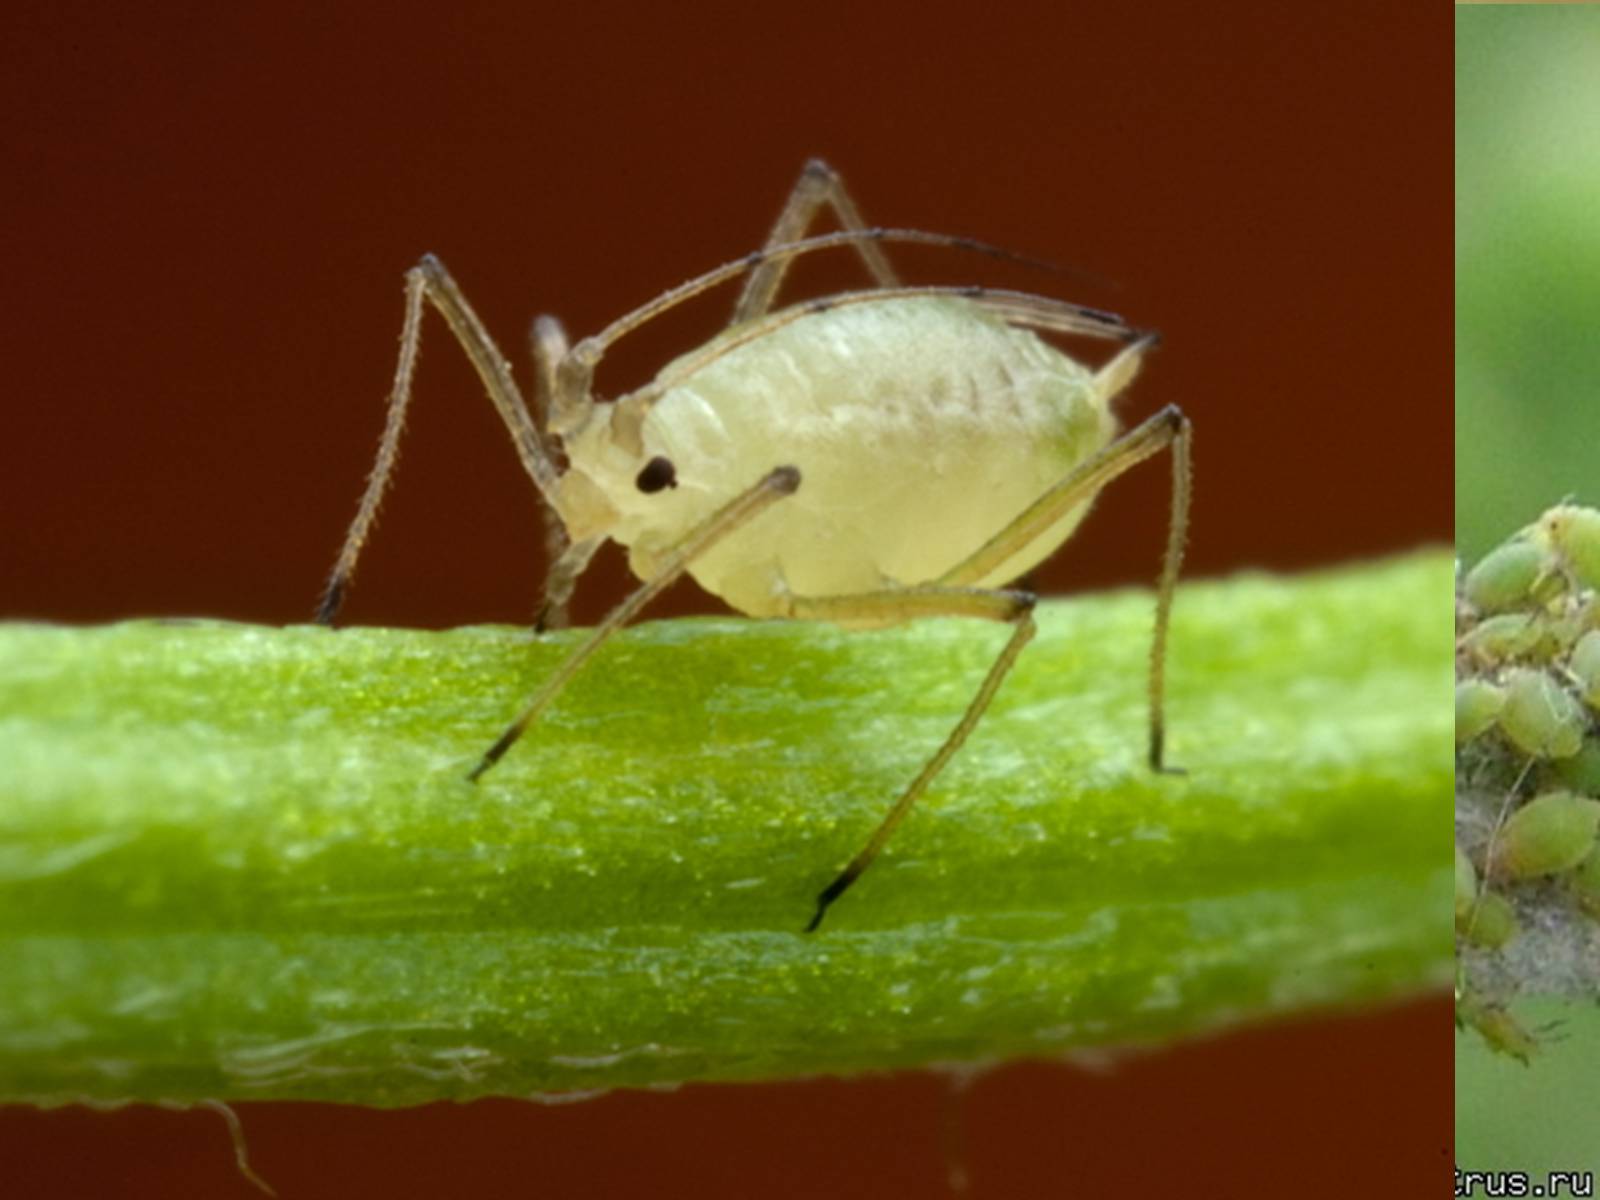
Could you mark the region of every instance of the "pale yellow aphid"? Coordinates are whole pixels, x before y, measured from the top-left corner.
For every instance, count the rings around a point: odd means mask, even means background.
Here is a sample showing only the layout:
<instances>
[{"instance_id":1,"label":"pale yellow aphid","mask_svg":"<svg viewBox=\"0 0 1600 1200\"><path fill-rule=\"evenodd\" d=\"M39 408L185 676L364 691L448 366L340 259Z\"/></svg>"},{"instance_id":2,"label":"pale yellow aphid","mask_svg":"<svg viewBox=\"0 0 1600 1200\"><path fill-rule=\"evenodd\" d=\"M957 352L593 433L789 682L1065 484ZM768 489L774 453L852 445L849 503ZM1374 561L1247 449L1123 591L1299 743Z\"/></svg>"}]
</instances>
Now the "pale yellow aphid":
<instances>
[{"instance_id":1,"label":"pale yellow aphid","mask_svg":"<svg viewBox=\"0 0 1600 1200\"><path fill-rule=\"evenodd\" d=\"M880 247L891 240L986 248L935 234L867 228L836 173L816 160L807 164L763 250L678 287L570 348L558 321L542 316L534 325L537 424L507 363L441 263L427 256L407 277L407 314L387 423L372 476L325 593L318 620L332 622L395 462L415 365L424 300L441 312L477 369L547 507L552 561L540 624L560 624L577 578L606 539L628 547L630 566L644 583L577 647L472 771L475 780L507 750L605 640L682 573L752 617L824 619L856 628L891 625L924 616L959 615L1009 622L1014 630L958 724L848 866L821 893L808 931L871 862L925 788L971 732L1034 629L1031 592L1005 588L1069 537L1103 484L1166 447L1173 449L1174 483L1169 533L1159 586L1150 675L1150 764L1162 770L1165 634L1187 526L1190 425L1171 405L1120 438L1110 407L1155 341L1107 313L1040 296L984 288L903 287ZM747 280L730 325L715 339L664 367L652 383L609 404L594 403L592 371L612 343L647 320L718 283L743 275ZM877 285L772 310L786 266L800 254L851 245ZM1127 343L1105 366L1092 370L1040 339L1034 330L1107 338ZM805 230L825 203L844 227L840 233L805 239ZM558 440L569 465L558 472L552 447Z\"/></svg>"}]
</instances>

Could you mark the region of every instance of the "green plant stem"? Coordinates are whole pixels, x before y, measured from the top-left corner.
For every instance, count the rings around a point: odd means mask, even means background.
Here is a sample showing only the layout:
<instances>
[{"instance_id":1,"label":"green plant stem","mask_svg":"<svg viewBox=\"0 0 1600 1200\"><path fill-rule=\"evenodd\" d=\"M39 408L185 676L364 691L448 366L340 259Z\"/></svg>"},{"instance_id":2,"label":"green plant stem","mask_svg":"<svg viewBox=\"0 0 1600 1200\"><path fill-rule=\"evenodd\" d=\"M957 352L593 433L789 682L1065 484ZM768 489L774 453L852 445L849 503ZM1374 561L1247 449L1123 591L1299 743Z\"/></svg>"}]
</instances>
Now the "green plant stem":
<instances>
[{"instance_id":1,"label":"green plant stem","mask_svg":"<svg viewBox=\"0 0 1600 1200\"><path fill-rule=\"evenodd\" d=\"M465 772L575 639L491 627L429 632L143 621L98 628L0 626L0 1098L30 1102L306 1098L384 1105L707 1079L768 1078L1139 1044L1299 1010L1388 999L1451 979L1453 867L1446 822L1453 770L1449 554L1432 552L1293 580L1251 575L1182 589L1172 636L1168 755L1188 776L1156 776L1145 767L1144 671L1152 611L1149 595L1124 592L1041 606L1040 631L986 718L870 872L805 936L814 899L949 730L1007 634L989 623L943 620L875 633L727 619L645 623L608 645L529 736L475 786Z\"/></svg>"}]
</instances>

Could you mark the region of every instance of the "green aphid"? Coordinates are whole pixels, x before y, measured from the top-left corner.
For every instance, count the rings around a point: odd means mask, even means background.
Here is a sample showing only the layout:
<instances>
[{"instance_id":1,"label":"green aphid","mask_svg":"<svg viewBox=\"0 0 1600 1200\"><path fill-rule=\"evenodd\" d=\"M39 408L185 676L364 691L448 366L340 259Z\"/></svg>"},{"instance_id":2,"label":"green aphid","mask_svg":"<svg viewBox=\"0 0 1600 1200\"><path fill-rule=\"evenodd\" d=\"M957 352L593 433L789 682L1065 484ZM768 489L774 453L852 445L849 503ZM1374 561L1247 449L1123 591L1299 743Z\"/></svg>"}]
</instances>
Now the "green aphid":
<instances>
[{"instance_id":1,"label":"green aphid","mask_svg":"<svg viewBox=\"0 0 1600 1200\"><path fill-rule=\"evenodd\" d=\"M1600 709L1600 630L1590 630L1577 641L1568 664L1568 670L1579 685L1585 702L1592 708Z\"/></svg>"},{"instance_id":2,"label":"green aphid","mask_svg":"<svg viewBox=\"0 0 1600 1200\"><path fill-rule=\"evenodd\" d=\"M1469 989L1461 992L1457 999L1457 1023L1473 1027L1493 1050L1514 1057L1527 1064L1538 1048L1538 1042L1509 1012L1504 1006L1483 1000Z\"/></svg>"},{"instance_id":3,"label":"green aphid","mask_svg":"<svg viewBox=\"0 0 1600 1200\"><path fill-rule=\"evenodd\" d=\"M1519 660L1549 659L1556 650L1556 642L1545 623L1529 613L1505 613L1488 617L1478 623L1462 637L1460 647L1481 665L1492 667Z\"/></svg>"},{"instance_id":4,"label":"green aphid","mask_svg":"<svg viewBox=\"0 0 1600 1200\"><path fill-rule=\"evenodd\" d=\"M1458 746L1478 737L1493 725L1504 705L1505 694L1503 689L1486 681L1469 679L1457 684L1455 697L1456 707L1455 739Z\"/></svg>"},{"instance_id":5,"label":"green aphid","mask_svg":"<svg viewBox=\"0 0 1600 1200\"><path fill-rule=\"evenodd\" d=\"M1491 950L1503 947L1516 937L1519 931L1519 924L1510 903L1500 894L1480 888L1475 902L1466 915L1457 921L1457 930L1464 939L1478 947Z\"/></svg>"},{"instance_id":6,"label":"green aphid","mask_svg":"<svg viewBox=\"0 0 1600 1200\"><path fill-rule=\"evenodd\" d=\"M1557 554L1568 572L1583 587L1600 591L1600 510L1572 505L1561 505L1550 509L1541 518L1536 527L1552 550Z\"/></svg>"},{"instance_id":7,"label":"green aphid","mask_svg":"<svg viewBox=\"0 0 1600 1200\"><path fill-rule=\"evenodd\" d=\"M1560 759L1579 753L1588 726L1588 718L1582 706L1546 672L1531 668L1508 671L1504 679L1505 701L1498 718L1499 729L1514 746L1528 754L1543 758Z\"/></svg>"},{"instance_id":8,"label":"green aphid","mask_svg":"<svg viewBox=\"0 0 1600 1200\"><path fill-rule=\"evenodd\" d=\"M1539 619L1558 658L1566 655L1580 639L1582 634L1594 623L1589 607L1585 605L1567 606L1563 611L1542 613Z\"/></svg>"},{"instance_id":9,"label":"green aphid","mask_svg":"<svg viewBox=\"0 0 1600 1200\"><path fill-rule=\"evenodd\" d=\"M1541 589L1541 583L1550 579L1551 556L1544 547L1527 540L1513 540L1502 545L1485 556L1467 575L1463 585L1464 596L1479 611L1490 615L1525 606L1537 599L1536 592L1549 590L1548 586Z\"/></svg>"},{"instance_id":10,"label":"green aphid","mask_svg":"<svg viewBox=\"0 0 1600 1200\"><path fill-rule=\"evenodd\" d=\"M1584 742L1578 753L1570 757L1553 761L1550 765L1551 772L1566 788L1586 795L1600 797L1600 737L1592 733L1585 737Z\"/></svg>"},{"instance_id":11,"label":"green aphid","mask_svg":"<svg viewBox=\"0 0 1600 1200\"><path fill-rule=\"evenodd\" d=\"M1521 807L1508 818L1493 841L1485 873L1490 879L1517 881L1568 871L1577 866L1593 851L1600 822L1600 801L1557 790L1540 795Z\"/></svg>"},{"instance_id":12,"label":"green aphid","mask_svg":"<svg viewBox=\"0 0 1600 1200\"><path fill-rule=\"evenodd\" d=\"M1455 850L1455 921L1458 927L1467 921L1473 908L1477 895L1477 880L1476 871L1470 860L1458 845Z\"/></svg>"}]
</instances>

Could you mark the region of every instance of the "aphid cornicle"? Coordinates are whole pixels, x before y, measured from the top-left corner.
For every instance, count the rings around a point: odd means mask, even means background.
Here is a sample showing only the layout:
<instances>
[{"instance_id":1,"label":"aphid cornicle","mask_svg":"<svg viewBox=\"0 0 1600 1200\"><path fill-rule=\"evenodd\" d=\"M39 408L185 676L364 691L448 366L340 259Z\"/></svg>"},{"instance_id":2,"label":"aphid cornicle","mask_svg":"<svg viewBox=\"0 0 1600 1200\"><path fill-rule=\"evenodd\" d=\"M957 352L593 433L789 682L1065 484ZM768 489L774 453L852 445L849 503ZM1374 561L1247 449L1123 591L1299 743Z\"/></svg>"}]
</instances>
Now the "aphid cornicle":
<instances>
[{"instance_id":1,"label":"aphid cornicle","mask_svg":"<svg viewBox=\"0 0 1600 1200\"><path fill-rule=\"evenodd\" d=\"M925 616L969 616L1011 623L1013 631L958 723L852 861L820 892L808 932L875 857L908 810L973 729L1034 629L1032 593L1005 586L1054 551L1073 531L1102 485L1164 448L1172 449L1173 491L1150 658L1150 766L1163 767L1163 683L1166 630L1185 539L1190 485L1190 422L1172 405L1118 438L1109 403L1128 385L1155 339L1106 312L1046 297L985 287L903 286L881 247L895 241L994 251L962 238L867 227L835 171L815 159L806 165L763 249L679 286L573 346L551 316L534 322L535 409L529 412L508 364L442 264L429 255L408 273L401 349L377 462L325 592L317 619L332 623L393 468L410 393L425 301L443 316L474 365L544 502L552 556L540 625L564 623L565 605L593 553L608 538L628 548L630 567L645 582L577 647L470 773L475 780L511 746L609 636L684 572L744 614L878 628ZM746 280L729 326L710 342L664 367L652 383L609 404L596 404L590 389L595 366L616 340L669 308L740 275ZM835 247L854 248L875 285L773 309L782 276L795 257ZM1107 364L1092 370L1040 339L1035 330L1123 342ZM826 205L843 231L808 239L806 229ZM569 466L555 467L558 441Z\"/></svg>"}]
</instances>

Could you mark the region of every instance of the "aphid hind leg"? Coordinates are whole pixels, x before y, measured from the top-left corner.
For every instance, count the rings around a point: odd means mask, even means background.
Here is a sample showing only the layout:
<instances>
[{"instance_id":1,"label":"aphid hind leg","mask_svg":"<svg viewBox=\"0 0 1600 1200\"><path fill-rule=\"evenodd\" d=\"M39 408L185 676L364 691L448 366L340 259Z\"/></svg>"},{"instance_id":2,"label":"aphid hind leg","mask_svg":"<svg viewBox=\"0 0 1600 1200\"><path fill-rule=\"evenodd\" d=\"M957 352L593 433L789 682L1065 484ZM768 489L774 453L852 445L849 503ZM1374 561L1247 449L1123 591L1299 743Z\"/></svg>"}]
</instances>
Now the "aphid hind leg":
<instances>
[{"instance_id":1,"label":"aphid hind leg","mask_svg":"<svg viewBox=\"0 0 1600 1200\"><path fill-rule=\"evenodd\" d=\"M766 242L766 249L797 242L804 238L822 205L830 207L843 230L859 234L868 228L838 173L820 158L808 160ZM735 324L764 314L770 309L789 265L787 258L763 263L750 272L734 311L731 323ZM856 249L877 284L884 287L898 286L899 278L876 241L856 242Z\"/></svg>"},{"instance_id":2,"label":"aphid hind leg","mask_svg":"<svg viewBox=\"0 0 1600 1200\"><path fill-rule=\"evenodd\" d=\"M793 466L782 466L771 471L693 529L664 556L659 570L601 621L544 684L468 775L473 782L494 765L553 701L595 652L662 590L681 577L696 558L777 501L795 492L800 484L800 472Z\"/></svg>"},{"instance_id":3,"label":"aphid hind leg","mask_svg":"<svg viewBox=\"0 0 1600 1200\"><path fill-rule=\"evenodd\" d=\"M1105 484L1165 448L1172 450L1172 493L1167 538L1157 588L1157 604L1149 671L1149 765L1158 772L1183 773L1164 764L1164 732L1165 660L1172 603L1186 542L1192 481L1191 457L1192 425L1180 409L1171 404L1076 467L972 555L945 574L939 582L947 584L971 584L988 576L1039 536L1074 507L1093 498ZM1116 368L1129 378L1138 358L1132 358ZM1124 351L1124 355L1136 354L1137 346ZM1103 370L1112 370L1117 360Z\"/></svg>"},{"instance_id":4,"label":"aphid hind leg","mask_svg":"<svg viewBox=\"0 0 1600 1200\"><path fill-rule=\"evenodd\" d=\"M399 444L412 391L425 303L431 303L446 321L479 376L490 399L506 425L524 467L546 503L553 506L558 474L512 375L508 363L442 263L429 254L406 274L406 307L399 354L379 450L355 519L351 524L315 615L318 623L331 624L341 604L397 461Z\"/></svg>"},{"instance_id":5,"label":"aphid hind leg","mask_svg":"<svg viewBox=\"0 0 1600 1200\"><path fill-rule=\"evenodd\" d=\"M872 863L934 777L964 743L988 707L1005 676L1036 630L1032 615L1037 598L1030 592L940 585L936 584L852 595L792 599L792 615L799 618L833 620L872 619L911 619L934 616L967 616L1013 623L1015 629L989 670L957 725L890 809L861 850L817 897L817 910L804 931L817 930L828 909Z\"/></svg>"}]
</instances>

